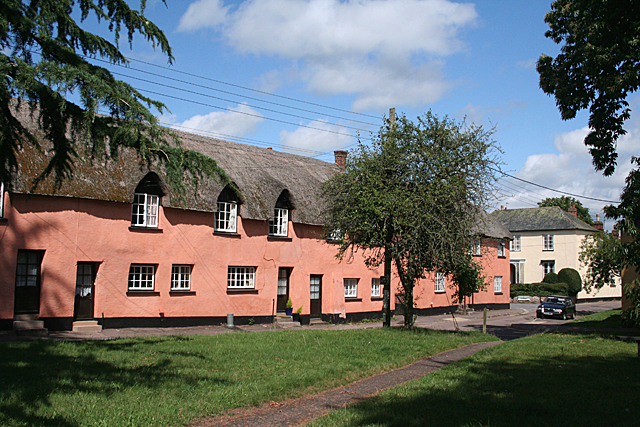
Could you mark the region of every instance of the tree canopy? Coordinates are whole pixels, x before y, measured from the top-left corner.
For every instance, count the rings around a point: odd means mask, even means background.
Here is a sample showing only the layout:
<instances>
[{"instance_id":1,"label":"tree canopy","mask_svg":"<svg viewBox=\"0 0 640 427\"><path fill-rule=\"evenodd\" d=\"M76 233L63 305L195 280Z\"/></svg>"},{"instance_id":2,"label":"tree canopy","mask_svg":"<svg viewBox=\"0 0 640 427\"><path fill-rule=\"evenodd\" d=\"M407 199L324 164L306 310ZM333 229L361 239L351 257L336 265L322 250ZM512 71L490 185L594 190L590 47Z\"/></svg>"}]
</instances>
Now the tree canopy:
<instances>
[{"instance_id":1,"label":"tree canopy","mask_svg":"<svg viewBox=\"0 0 640 427\"><path fill-rule=\"evenodd\" d=\"M573 119L578 111L588 109L590 131L585 140L593 159L594 167L608 176L614 172L617 162L617 139L625 134L624 123L630 116L631 111L627 99L628 95L638 90L640 83L640 51L638 47L640 32L640 2L633 0L599 1L583 0L557 0L552 3L551 11L544 17L550 28L545 35L561 46L561 53L554 58L543 54L538 60L537 69L540 75L540 87L546 93L554 96L563 120Z\"/></svg>"},{"instance_id":2,"label":"tree canopy","mask_svg":"<svg viewBox=\"0 0 640 427\"><path fill-rule=\"evenodd\" d=\"M561 52L555 59L543 54L539 59L537 69L540 75L540 86L545 93L554 96L562 118L566 120L574 118L578 111L589 109L589 133L585 139L585 145L589 148L595 168L606 176L613 174L617 165L617 140L627 132L624 127L625 121L630 118L631 111L627 98L640 88L640 2L632 0L600 1L579 0L558 0L552 3L550 12L544 17L550 28L545 35L561 46ZM600 233L586 240L582 248L581 259L588 267L586 288L592 286L601 287L610 282L627 267L640 265L640 158L632 157L633 168L627 177L619 205L605 207L605 216L618 220L617 229L627 237L624 242L607 233ZM634 307L627 316L640 325L640 286L628 286L625 291L630 298Z\"/></svg>"},{"instance_id":3,"label":"tree canopy","mask_svg":"<svg viewBox=\"0 0 640 427\"><path fill-rule=\"evenodd\" d=\"M103 59L113 64L128 64L119 47L120 34L125 34L130 47L136 34L161 50L170 63L174 59L166 35L144 15L146 0L141 0L139 11L130 8L125 0L43 0L37 1L3 0L0 4L0 69L3 77L0 86L0 180L8 183L19 168L17 153L23 144L32 144L40 150L42 140L19 120L17 110L28 108L49 146L44 147L51 158L48 165L40 174L35 184L53 174L56 184L72 176L75 159L88 153L91 158L105 155L116 157L122 147L135 148L148 163L155 160L164 162L170 183L180 190L184 171L189 170L194 178L203 174L226 177L213 160L199 154L182 149L176 137L159 126L151 108L162 114L166 106L143 95L130 85L117 79L105 68L92 64L91 58ZM81 22L91 16L107 26L114 36L113 43L84 29L73 18L77 12Z\"/></svg>"},{"instance_id":4,"label":"tree canopy","mask_svg":"<svg viewBox=\"0 0 640 427\"><path fill-rule=\"evenodd\" d=\"M328 232L341 235L338 256L343 257L355 250L361 249L369 266L379 266L387 255L391 257L402 285L405 313L405 326L413 326L413 288L417 281L430 273L440 272L453 278L456 287L455 296L458 301L472 294L482 283L479 266L473 263L469 250L480 218L478 210L485 206L494 177L492 168L497 164L499 151L491 137L492 132L477 126L470 126L428 113L413 122L402 115L395 124L388 120L370 145L359 143L358 148L349 153L345 172L338 174L325 184L325 194L328 207L327 216Z\"/></svg>"},{"instance_id":5,"label":"tree canopy","mask_svg":"<svg viewBox=\"0 0 640 427\"><path fill-rule=\"evenodd\" d=\"M593 221L589 213L589 209L583 206L581 202L573 197L566 196L562 196L558 198L546 198L537 203L539 207L546 207L557 206L564 210L568 212L571 207L575 205L577 212L578 218L590 225L593 225Z\"/></svg>"}]
</instances>

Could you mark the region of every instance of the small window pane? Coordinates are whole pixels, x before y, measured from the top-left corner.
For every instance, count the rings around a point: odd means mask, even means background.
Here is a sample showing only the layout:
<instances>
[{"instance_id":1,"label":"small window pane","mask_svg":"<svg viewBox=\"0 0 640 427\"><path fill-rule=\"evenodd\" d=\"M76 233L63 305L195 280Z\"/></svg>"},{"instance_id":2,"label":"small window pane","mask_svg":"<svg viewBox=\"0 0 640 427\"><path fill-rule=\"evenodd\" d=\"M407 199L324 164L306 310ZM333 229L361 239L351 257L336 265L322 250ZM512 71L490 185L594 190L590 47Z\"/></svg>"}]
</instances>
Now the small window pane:
<instances>
[{"instance_id":1,"label":"small window pane","mask_svg":"<svg viewBox=\"0 0 640 427\"><path fill-rule=\"evenodd\" d=\"M357 298L357 279L344 279L344 286L345 298Z\"/></svg>"},{"instance_id":2,"label":"small window pane","mask_svg":"<svg viewBox=\"0 0 640 427\"><path fill-rule=\"evenodd\" d=\"M435 276L435 280L434 291L439 293L444 292L445 292L445 277L444 273L440 272L437 272Z\"/></svg>"},{"instance_id":3,"label":"small window pane","mask_svg":"<svg viewBox=\"0 0 640 427\"><path fill-rule=\"evenodd\" d=\"M172 265L171 290L190 290L190 285L191 265Z\"/></svg>"},{"instance_id":4,"label":"small window pane","mask_svg":"<svg viewBox=\"0 0 640 427\"><path fill-rule=\"evenodd\" d=\"M238 289L236 288L253 289L255 286L255 267L228 267L228 288Z\"/></svg>"},{"instance_id":5,"label":"small window pane","mask_svg":"<svg viewBox=\"0 0 640 427\"><path fill-rule=\"evenodd\" d=\"M502 277L500 276L495 276L494 279L494 293L502 293Z\"/></svg>"},{"instance_id":6,"label":"small window pane","mask_svg":"<svg viewBox=\"0 0 640 427\"><path fill-rule=\"evenodd\" d=\"M371 292L371 297L375 297L379 298L381 295L381 291L380 278L374 278L372 279Z\"/></svg>"}]
</instances>

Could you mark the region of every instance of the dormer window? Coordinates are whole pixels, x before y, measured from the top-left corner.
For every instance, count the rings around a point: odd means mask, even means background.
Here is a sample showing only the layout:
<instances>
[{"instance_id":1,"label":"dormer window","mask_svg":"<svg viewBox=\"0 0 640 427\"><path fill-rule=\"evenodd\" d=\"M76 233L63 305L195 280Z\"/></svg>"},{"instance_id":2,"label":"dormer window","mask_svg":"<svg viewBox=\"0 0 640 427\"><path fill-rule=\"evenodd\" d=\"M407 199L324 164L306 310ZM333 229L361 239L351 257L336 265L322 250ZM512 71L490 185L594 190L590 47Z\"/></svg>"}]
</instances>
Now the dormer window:
<instances>
[{"instance_id":1,"label":"dormer window","mask_svg":"<svg viewBox=\"0 0 640 427\"><path fill-rule=\"evenodd\" d=\"M230 186L228 184L218 197L217 206L217 211L215 215L215 223L214 230L220 232L225 232L234 233L237 231L237 227L238 197Z\"/></svg>"},{"instance_id":2,"label":"dormer window","mask_svg":"<svg viewBox=\"0 0 640 427\"><path fill-rule=\"evenodd\" d=\"M269 222L269 235L280 237L288 237L288 229L289 213L292 208L292 204L291 204L288 191L284 190L281 194L276 203L274 210L274 217Z\"/></svg>"},{"instance_id":3,"label":"dormer window","mask_svg":"<svg viewBox=\"0 0 640 427\"><path fill-rule=\"evenodd\" d=\"M131 227L158 228L159 223L158 219L160 198L164 195L158 175L150 171L139 183L135 190L132 206Z\"/></svg>"}]
</instances>

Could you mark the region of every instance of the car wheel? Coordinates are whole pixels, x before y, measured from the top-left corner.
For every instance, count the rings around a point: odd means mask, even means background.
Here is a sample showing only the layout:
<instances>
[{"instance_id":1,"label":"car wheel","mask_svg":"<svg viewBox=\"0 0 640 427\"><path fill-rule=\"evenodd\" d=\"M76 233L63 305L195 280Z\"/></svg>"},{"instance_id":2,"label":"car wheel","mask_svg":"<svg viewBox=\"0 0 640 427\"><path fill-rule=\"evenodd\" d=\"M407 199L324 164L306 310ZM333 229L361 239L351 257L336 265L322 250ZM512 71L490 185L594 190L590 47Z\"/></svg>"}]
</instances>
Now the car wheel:
<instances>
[{"instance_id":1,"label":"car wheel","mask_svg":"<svg viewBox=\"0 0 640 427\"><path fill-rule=\"evenodd\" d=\"M562 315L562 320L567 320L567 317L566 312L563 312Z\"/></svg>"}]
</instances>

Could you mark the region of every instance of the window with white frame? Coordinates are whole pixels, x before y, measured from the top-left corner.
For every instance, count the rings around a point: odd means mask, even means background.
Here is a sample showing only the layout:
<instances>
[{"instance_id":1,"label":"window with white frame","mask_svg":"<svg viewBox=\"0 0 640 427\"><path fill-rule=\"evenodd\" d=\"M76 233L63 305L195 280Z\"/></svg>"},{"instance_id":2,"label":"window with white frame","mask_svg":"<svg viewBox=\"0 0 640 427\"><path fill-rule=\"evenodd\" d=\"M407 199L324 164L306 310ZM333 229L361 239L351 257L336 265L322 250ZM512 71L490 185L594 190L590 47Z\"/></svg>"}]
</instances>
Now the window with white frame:
<instances>
[{"instance_id":1,"label":"window with white frame","mask_svg":"<svg viewBox=\"0 0 640 427\"><path fill-rule=\"evenodd\" d=\"M228 267L228 289L255 289L255 267Z\"/></svg>"},{"instance_id":2,"label":"window with white frame","mask_svg":"<svg viewBox=\"0 0 640 427\"><path fill-rule=\"evenodd\" d=\"M155 265L132 264L130 267L128 281L128 290L140 290L153 291L155 283Z\"/></svg>"},{"instance_id":3,"label":"window with white frame","mask_svg":"<svg viewBox=\"0 0 640 427\"><path fill-rule=\"evenodd\" d=\"M435 276L435 280L434 291L438 293L442 293L445 292L445 277L444 273L440 272L436 272Z\"/></svg>"},{"instance_id":4,"label":"window with white frame","mask_svg":"<svg viewBox=\"0 0 640 427\"><path fill-rule=\"evenodd\" d=\"M542 276L544 280L545 275L549 273L555 272L555 261L551 260L549 261L541 261L543 272Z\"/></svg>"},{"instance_id":5,"label":"window with white frame","mask_svg":"<svg viewBox=\"0 0 640 427\"><path fill-rule=\"evenodd\" d=\"M273 236L286 237L288 236L288 215L289 211L285 208L274 208L274 218L269 221L269 234Z\"/></svg>"},{"instance_id":6,"label":"window with white frame","mask_svg":"<svg viewBox=\"0 0 640 427\"><path fill-rule=\"evenodd\" d=\"M510 251L513 252L517 252L521 251L521 236L519 235L513 235L513 239L510 243Z\"/></svg>"},{"instance_id":7,"label":"window with white frame","mask_svg":"<svg viewBox=\"0 0 640 427\"><path fill-rule=\"evenodd\" d=\"M135 227L139 227L158 228L158 216L159 196L145 193L135 193L132 208L131 225Z\"/></svg>"},{"instance_id":8,"label":"window with white frame","mask_svg":"<svg viewBox=\"0 0 640 427\"><path fill-rule=\"evenodd\" d=\"M358 293L357 292L357 288L358 280L356 279L344 279L344 294L345 298L357 298Z\"/></svg>"},{"instance_id":9,"label":"window with white frame","mask_svg":"<svg viewBox=\"0 0 640 427\"><path fill-rule=\"evenodd\" d=\"M501 293L502 293L502 276L495 276L494 279L494 293L498 294Z\"/></svg>"},{"instance_id":10,"label":"window with white frame","mask_svg":"<svg viewBox=\"0 0 640 427\"><path fill-rule=\"evenodd\" d=\"M512 278L511 276L512 283L516 283L519 284L524 283L524 260L515 260L511 259L510 263L512 271Z\"/></svg>"},{"instance_id":11,"label":"window with white frame","mask_svg":"<svg viewBox=\"0 0 640 427\"><path fill-rule=\"evenodd\" d=\"M504 257L506 256L505 253L506 246L504 240L499 240L498 243L498 256L500 257Z\"/></svg>"},{"instance_id":12,"label":"window with white frame","mask_svg":"<svg viewBox=\"0 0 640 427\"><path fill-rule=\"evenodd\" d=\"M554 236L549 234L547 234L542 236L543 238L543 251L553 251L554 249Z\"/></svg>"},{"instance_id":13,"label":"window with white frame","mask_svg":"<svg viewBox=\"0 0 640 427\"><path fill-rule=\"evenodd\" d=\"M476 256L480 256L481 254L481 239L479 238L475 239L474 240L472 250L472 255Z\"/></svg>"},{"instance_id":14,"label":"window with white frame","mask_svg":"<svg viewBox=\"0 0 640 427\"><path fill-rule=\"evenodd\" d=\"M190 281L192 266L190 265L173 265L172 267L171 286L171 290L176 291L186 291L190 290Z\"/></svg>"},{"instance_id":15,"label":"window with white frame","mask_svg":"<svg viewBox=\"0 0 640 427\"><path fill-rule=\"evenodd\" d=\"M381 296L381 285L380 278L372 278L371 287L371 297L374 298L380 298Z\"/></svg>"},{"instance_id":16,"label":"window with white frame","mask_svg":"<svg viewBox=\"0 0 640 427\"><path fill-rule=\"evenodd\" d=\"M217 204L217 211L215 215L215 231L230 232L236 232L237 216L237 202L222 202L218 201Z\"/></svg>"},{"instance_id":17,"label":"window with white frame","mask_svg":"<svg viewBox=\"0 0 640 427\"><path fill-rule=\"evenodd\" d=\"M4 216L4 183L0 181L0 218L3 218Z\"/></svg>"}]
</instances>

